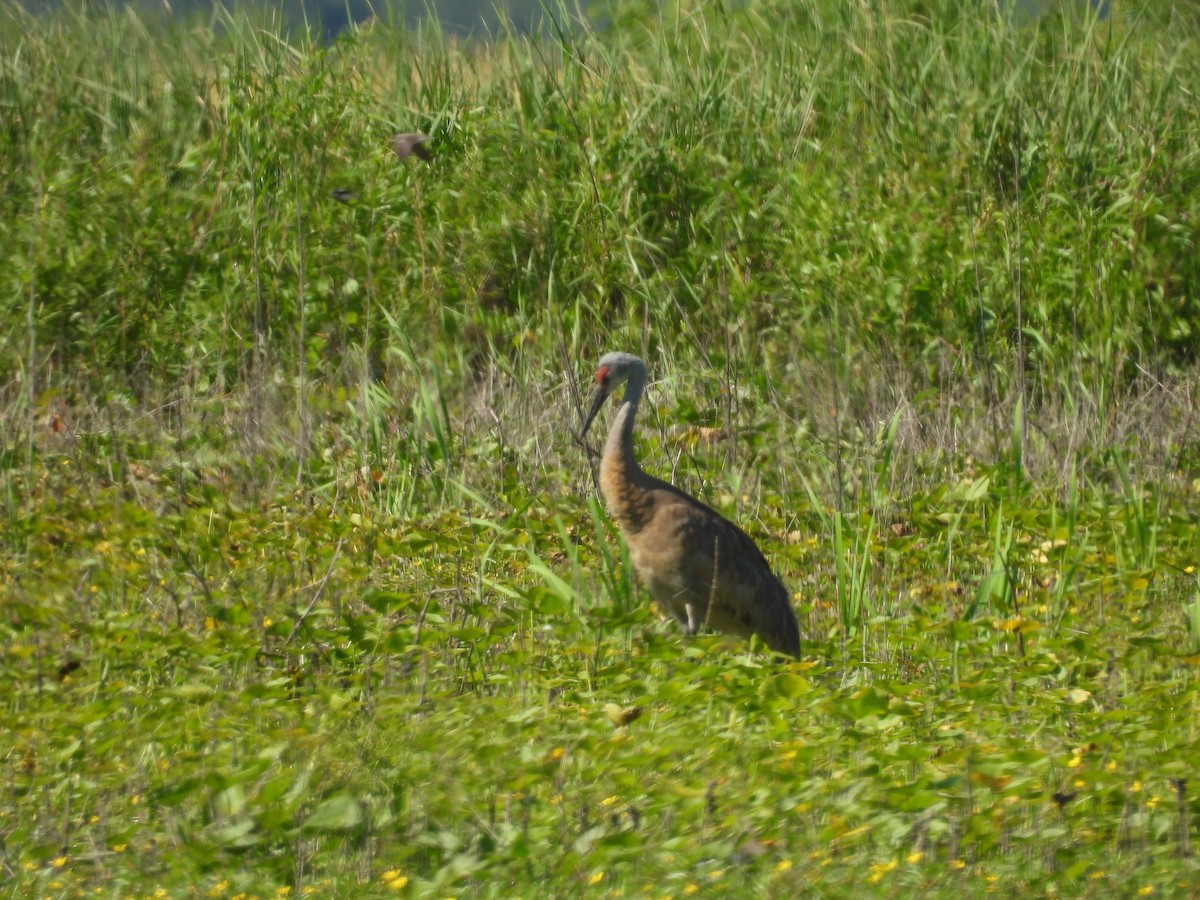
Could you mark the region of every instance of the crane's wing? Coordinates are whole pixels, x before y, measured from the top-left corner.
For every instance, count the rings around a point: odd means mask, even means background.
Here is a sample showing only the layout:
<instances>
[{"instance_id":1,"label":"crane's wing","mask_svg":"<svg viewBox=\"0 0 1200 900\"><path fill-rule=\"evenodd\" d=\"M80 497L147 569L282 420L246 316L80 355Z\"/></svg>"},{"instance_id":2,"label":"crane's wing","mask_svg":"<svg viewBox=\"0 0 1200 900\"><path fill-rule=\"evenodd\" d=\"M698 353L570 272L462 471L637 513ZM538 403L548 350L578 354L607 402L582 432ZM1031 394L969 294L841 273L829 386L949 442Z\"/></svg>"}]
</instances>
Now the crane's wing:
<instances>
[{"instance_id":1,"label":"crane's wing","mask_svg":"<svg viewBox=\"0 0 1200 900\"><path fill-rule=\"evenodd\" d=\"M682 508L674 510L680 561L679 583L689 591L692 602L703 611L703 621L715 629L744 636L757 635L774 651L798 658L800 654L799 629L787 589L775 575L755 542L738 527L714 511L683 495L679 501Z\"/></svg>"}]
</instances>

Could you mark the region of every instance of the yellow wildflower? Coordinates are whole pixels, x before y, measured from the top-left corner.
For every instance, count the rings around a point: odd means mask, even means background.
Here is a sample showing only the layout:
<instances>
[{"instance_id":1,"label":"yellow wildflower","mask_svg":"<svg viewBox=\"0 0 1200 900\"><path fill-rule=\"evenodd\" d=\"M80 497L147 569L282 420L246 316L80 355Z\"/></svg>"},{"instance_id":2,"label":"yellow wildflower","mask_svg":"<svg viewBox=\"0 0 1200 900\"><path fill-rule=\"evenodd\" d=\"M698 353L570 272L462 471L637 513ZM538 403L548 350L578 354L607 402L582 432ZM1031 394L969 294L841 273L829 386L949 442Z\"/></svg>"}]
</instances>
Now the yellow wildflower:
<instances>
[{"instance_id":1,"label":"yellow wildflower","mask_svg":"<svg viewBox=\"0 0 1200 900\"><path fill-rule=\"evenodd\" d=\"M873 864L869 867L870 875L868 881L873 884L879 882L884 878L886 874L898 868L899 863L894 859L884 863L879 863Z\"/></svg>"},{"instance_id":2,"label":"yellow wildflower","mask_svg":"<svg viewBox=\"0 0 1200 900\"><path fill-rule=\"evenodd\" d=\"M385 872L381 875L381 879L387 887L393 890L401 890L409 883L409 879L398 870L390 870Z\"/></svg>"}]
</instances>

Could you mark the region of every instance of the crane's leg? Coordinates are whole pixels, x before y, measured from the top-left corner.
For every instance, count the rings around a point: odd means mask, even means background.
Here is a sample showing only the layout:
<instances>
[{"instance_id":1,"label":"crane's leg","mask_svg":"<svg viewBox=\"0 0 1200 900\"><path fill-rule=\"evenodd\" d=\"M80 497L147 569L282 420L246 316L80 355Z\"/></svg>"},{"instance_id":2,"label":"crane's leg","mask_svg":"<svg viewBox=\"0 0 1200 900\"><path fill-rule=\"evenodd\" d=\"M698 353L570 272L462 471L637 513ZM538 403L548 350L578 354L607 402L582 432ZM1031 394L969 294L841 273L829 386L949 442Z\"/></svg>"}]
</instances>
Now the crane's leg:
<instances>
[{"instance_id":1,"label":"crane's leg","mask_svg":"<svg viewBox=\"0 0 1200 900\"><path fill-rule=\"evenodd\" d=\"M708 601L706 605L703 626L708 627L710 617L715 605L718 591L718 569L720 561L720 536L714 536L712 566L712 573ZM699 630L699 622L696 630Z\"/></svg>"}]
</instances>

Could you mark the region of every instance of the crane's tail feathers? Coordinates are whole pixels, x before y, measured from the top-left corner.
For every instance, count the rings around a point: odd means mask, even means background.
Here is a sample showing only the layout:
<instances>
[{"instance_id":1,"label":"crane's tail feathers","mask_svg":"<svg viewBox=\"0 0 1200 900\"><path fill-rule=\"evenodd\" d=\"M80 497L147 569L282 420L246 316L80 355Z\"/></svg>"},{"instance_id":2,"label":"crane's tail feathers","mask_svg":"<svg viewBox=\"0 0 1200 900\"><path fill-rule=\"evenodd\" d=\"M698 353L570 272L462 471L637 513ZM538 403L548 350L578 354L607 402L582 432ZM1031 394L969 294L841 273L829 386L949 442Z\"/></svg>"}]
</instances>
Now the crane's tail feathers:
<instances>
[{"instance_id":1,"label":"crane's tail feathers","mask_svg":"<svg viewBox=\"0 0 1200 900\"><path fill-rule=\"evenodd\" d=\"M800 659L800 636L798 624L794 612L789 604L780 610L780 619L779 626L771 636L772 640L767 641L768 646L776 652L790 656L796 659Z\"/></svg>"}]
</instances>

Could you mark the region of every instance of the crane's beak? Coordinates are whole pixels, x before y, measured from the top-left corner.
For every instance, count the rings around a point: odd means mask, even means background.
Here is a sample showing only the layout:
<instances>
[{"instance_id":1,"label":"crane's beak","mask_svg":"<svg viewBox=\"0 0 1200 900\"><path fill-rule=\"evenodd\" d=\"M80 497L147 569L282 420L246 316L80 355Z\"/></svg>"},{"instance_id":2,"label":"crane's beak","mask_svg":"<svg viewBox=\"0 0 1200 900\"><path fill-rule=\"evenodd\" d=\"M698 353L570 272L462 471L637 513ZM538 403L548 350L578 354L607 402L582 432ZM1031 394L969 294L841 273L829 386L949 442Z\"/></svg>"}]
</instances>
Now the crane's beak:
<instances>
[{"instance_id":1,"label":"crane's beak","mask_svg":"<svg viewBox=\"0 0 1200 900\"><path fill-rule=\"evenodd\" d=\"M581 429L580 436L581 441L585 438L592 423L602 407L605 401L611 392L610 388L598 385L593 396L592 403L590 410Z\"/></svg>"}]
</instances>

